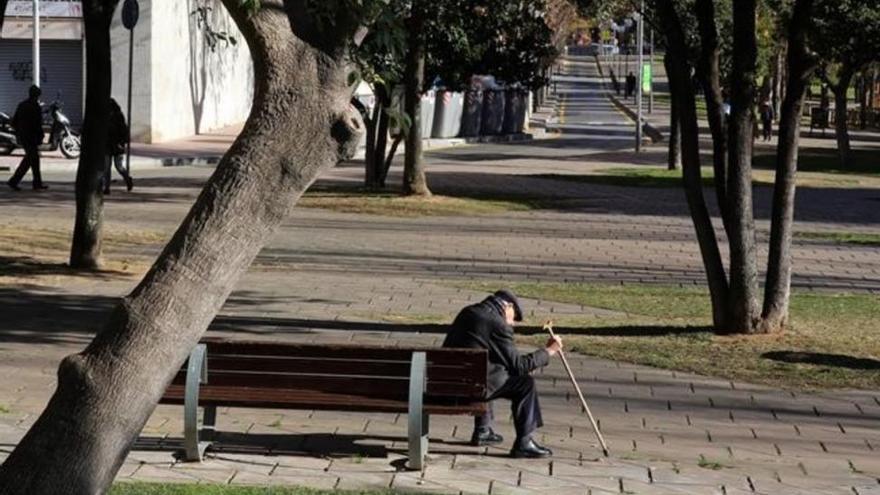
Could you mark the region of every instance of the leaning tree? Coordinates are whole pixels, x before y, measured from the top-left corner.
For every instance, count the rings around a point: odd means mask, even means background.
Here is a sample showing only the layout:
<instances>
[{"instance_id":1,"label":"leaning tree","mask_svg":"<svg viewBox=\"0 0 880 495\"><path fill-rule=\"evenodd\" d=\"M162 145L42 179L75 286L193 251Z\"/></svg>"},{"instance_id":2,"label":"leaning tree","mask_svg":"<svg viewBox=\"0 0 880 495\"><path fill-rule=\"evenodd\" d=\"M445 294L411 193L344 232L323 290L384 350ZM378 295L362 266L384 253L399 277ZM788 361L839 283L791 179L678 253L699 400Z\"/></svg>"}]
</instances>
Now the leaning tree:
<instances>
[{"instance_id":1,"label":"leaning tree","mask_svg":"<svg viewBox=\"0 0 880 495\"><path fill-rule=\"evenodd\" d=\"M254 61L255 94L251 113L243 130L212 175L187 216L142 282L114 308L106 324L82 352L64 358L58 370L57 388L42 414L0 468L0 485L4 494L95 494L105 493L163 392L253 259L299 197L321 172L353 154L363 124L350 103L348 44L359 30L365 3L361 0L223 0L248 44Z\"/></svg>"}]
</instances>

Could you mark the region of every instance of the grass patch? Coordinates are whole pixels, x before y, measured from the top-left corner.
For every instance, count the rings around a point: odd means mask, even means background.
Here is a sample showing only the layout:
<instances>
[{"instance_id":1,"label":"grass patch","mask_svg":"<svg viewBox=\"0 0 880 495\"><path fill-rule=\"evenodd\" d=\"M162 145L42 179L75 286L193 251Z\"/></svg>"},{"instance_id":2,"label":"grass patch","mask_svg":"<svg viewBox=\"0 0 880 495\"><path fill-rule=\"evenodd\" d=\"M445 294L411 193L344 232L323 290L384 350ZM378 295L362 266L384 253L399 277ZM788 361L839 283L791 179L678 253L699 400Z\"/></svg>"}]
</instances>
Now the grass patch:
<instances>
[{"instance_id":1,"label":"grass patch","mask_svg":"<svg viewBox=\"0 0 880 495\"><path fill-rule=\"evenodd\" d=\"M402 492L387 490L360 490L356 491L340 490L323 490L301 487L251 487L243 486L179 484L132 482L117 482L111 488L108 495L327 495L331 494L346 495L402 495L409 492Z\"/></svg>"},{"instance_id":2,"label":"grass patch","mask_svg":"<svg viewBox=\"0 0 880 495\"><path fill-rule=\"evenodd\" d=\"M803 239L829 241L839 244L850 245L875 246L880 246L880 234L861 233L849 232L795 232L794 237Z\"/></svg>"},{"instance_id":3,"label":"grass patch","mask_svg":"<svg viewBox=\"0 0 880 495\"><path fill-rule=\"evenodd\" d=\"M554 174L537 174L532 177L547 178L575 182L628 187L669 188L683 188L682 172L659 167L649 167L641 166L637 167L599 169L592 173L580 175ZM880 181L870 177L857 178L851 177L842 178L822 173L800 173L797 180L799 187L845 188L859 186L880 187ZM774 173L769 170L753 170L753 184L757 186L770 187L774 182ZM714 170L710 167L701 167L703 187L714 187Z\"/></svg>"},{"instance_id":4,"label":"grass patch","mask_svg":"<svg viewBox=\"0 0 880 495\"><path fill-rule=\"evenodd\" d=\"M569 317L556 320L556 329L565 337L567 349L604 358L800 390L835 388L877 389L880 385L880 296L867 294L834 294L794 292L791 301L791 323L786 332L776 335L736 336L717 336L711 330L711 309L708 294L704 289L639 285L614 286L570 283L459 283L457 287L490 292L504 285L523 297L562 302L615 311L617 315L598 317ZM536 333L520 338L540 346L546 339L539 326L548 315L540 315L525 323L524 333Z\"/></svg>"},{"instance_id":5,"label":"grass patch","mask_svg":"<svg viewBox=\"0 0 880 495\"><path fill-rule=\"evenodd\" d=\"M839 161L836 148L800 148L798 158L798 172L814 172L844 175L863 175L871 177L880 177L880 149L852 149L851 154L851 163L846 167L842 167ZM757 150L753 162L755 168L771 170L775 169L776 158L775 149Z\"/></svg>"},{"instance_id":6,"label":"grass patch","mask_svg":"<svg viewBox=\"0 0 880 495\"><path fill-rule=\"evenodd\" d=\"M6 406L2 404L0 404L0 414L7 414L11 412L11 410Z\"/></svg>"},{"instance_id":7,"label":"grass patch","mask_svg":"<svg viewBox=\"0 0 880 495\"><path fill-rule=\"evenodd\" d=\"M537 197L523 196L498 196L488 195L476 197L458 197L435 195L428 198L413 196L402 196L398 191L373 191L358 187L330 186L317 186L309 189L297 203L298 207L327 209L337 212L405 217L440 216L475 216L492 215L514 211L526 211L546 207L546 202Z\"/></svg>"},{"instance_id":8,"label":"grass patch","mask_svg":"<svg viewBox=\"0 0 880 495\"><path fill-rule=\"evenodd\" d=\"M699 457L698 463L697 465L701 468L713 470L720 470L730 466L727 466L722 463L715 461L708 460L702 453Z\"/></svg>"},{"instance_id":9,"label":"grass patch","mask_svg":"<svg viewBox=\"0 0 880 495\"><path fill-rule=\"evenodd\" d=\"M170 234L156 231L130 230L113 226L106 226L103 239L104 267L100 272L86 272L72 269L67 265L72 234L69 228L38 228L17 224L2 224L0 228L0 267L0 280L13 283L22 282L48 281L55 284L59 283L59 277L127 277L141 274L147 269L150 258L140 253L144 246L162 246L166 241Z\"/></svg>"}]
</instances>

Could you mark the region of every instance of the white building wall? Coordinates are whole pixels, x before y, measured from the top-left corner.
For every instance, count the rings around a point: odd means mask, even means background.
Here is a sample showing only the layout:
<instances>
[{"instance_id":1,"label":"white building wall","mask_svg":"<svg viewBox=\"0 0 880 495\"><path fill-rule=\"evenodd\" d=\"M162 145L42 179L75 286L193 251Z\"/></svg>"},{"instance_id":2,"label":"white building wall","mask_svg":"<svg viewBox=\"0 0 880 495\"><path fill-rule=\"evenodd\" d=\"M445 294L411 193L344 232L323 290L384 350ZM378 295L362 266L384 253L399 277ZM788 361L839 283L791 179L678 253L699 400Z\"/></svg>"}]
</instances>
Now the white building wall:
<instances>
[{"instance_id":1,"label":"white building wall","mask_svg":"<svg viewBox=\"0 0 880 495\"><path fill-rule=\"evenodd\" d=\"M132 140L139 142L152 142L152 107L151 78L151 48L152 17L150 7L151 0L141 1L139 21L134 30L133 72L132 101ZM111 27L112 95L120 105L128 121L128 98L129 32L121 23L121 7L123 2L119 2L119 6L114 16Z\"/></svg>"},{"instance_id":2,"label":"white building wall","mask_svg":"<svg viewBox=\"0 0 880 495\"><path fill-rule=\"evenodd\" d=\"M245 41L219 0L195 0L159 1L145 0L141 9L151 11L151 90L151 142L162 142L205 132L244 121L249 113L253 94L253 72L251 59ZM210 49L205 25L199 25L198 17L192 13L201 5L213 8L208 17L214 31L227 33L236 39L236 44L218 43L214 51Z\"/></svg>"}]
</instances>

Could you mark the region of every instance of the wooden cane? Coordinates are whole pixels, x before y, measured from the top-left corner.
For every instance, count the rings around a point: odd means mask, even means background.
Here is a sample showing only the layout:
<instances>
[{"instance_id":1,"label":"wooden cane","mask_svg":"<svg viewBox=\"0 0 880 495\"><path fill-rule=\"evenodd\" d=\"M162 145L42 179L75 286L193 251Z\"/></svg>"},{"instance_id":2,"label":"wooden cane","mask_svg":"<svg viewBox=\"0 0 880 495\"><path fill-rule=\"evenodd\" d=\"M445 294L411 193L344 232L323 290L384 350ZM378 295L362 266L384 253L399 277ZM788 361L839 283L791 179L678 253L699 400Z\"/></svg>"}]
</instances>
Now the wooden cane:
<instances>
[{"instance_id":1,"label":"wooden cane","mask_svg":"<svg viewBox=\"0 0 880 495\"><path fill-rule=\"evenodd\" d=\"M561 348L558 352L565 368L582 404L583 408L587 415L598 439L602 447L604 456L608 458L609 454L607 445L602 435L578 384L565 356L565 355ZM556 338L552 328L552 321L547 321L542 328L550 334L551 338Z\"/></svg>"}]
</instances>

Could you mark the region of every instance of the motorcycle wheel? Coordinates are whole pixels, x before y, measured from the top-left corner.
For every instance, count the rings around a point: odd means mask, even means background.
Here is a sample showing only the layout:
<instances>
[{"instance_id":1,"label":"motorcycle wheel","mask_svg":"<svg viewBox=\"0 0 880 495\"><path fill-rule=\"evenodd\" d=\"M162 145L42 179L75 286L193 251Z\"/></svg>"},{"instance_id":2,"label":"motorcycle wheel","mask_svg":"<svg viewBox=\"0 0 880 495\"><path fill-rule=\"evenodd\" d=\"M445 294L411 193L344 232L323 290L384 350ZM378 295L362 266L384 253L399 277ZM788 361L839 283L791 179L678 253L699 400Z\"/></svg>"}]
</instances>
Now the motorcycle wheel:
<instances>
[{"instance_id":1,"label":"motorcycle wheel","mask_svg":"<svg viewBox=\"0 0 880 495\"><path fill-rule=\"evenodd\" d=\"M60 144L60 150L65 157L69 159L77 159L80 155L80 137L71 133L67 133L62 136Z\"/></svg>"}]
</instances>

